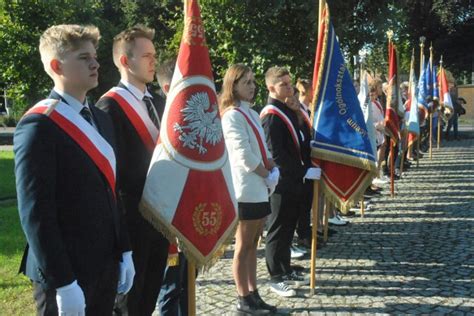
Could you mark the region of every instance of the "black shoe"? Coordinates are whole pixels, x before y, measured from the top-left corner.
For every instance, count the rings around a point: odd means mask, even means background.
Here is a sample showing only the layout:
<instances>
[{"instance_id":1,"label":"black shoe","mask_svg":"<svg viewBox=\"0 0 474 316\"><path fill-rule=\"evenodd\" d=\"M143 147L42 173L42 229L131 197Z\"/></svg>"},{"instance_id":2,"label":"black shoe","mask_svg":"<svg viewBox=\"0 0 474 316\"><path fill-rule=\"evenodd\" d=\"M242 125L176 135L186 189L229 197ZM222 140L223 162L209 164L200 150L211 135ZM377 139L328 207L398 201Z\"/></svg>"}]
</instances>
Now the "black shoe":
<instances>
[{"instance_id":1,"label":"black shoe","mask_svg":"<svg viewBox=\"0 0 474 316\"><path fill-rule=\"evenodd\" d=\"M237 310L239 312L251 315L259 315L270 314L269 310L264 309L260 307L257 304L254 300L252 295L250 294L246 296L240 296L238 297Z\"/></svg>"},{"instance_id":2,"label":"black shoe","mask_svg":"<svg viewBox=\"0 0 474 316\"><path fill-rule=\"evenodd\" d=\"M272 305L270 305L264 302L262 298L260 296L257 289L256 291L251 291L250 294L252 297L257 306L261 309L271 311L269 312L274 313L277 311L277 307Z\"/></svg>"}]
</instances>

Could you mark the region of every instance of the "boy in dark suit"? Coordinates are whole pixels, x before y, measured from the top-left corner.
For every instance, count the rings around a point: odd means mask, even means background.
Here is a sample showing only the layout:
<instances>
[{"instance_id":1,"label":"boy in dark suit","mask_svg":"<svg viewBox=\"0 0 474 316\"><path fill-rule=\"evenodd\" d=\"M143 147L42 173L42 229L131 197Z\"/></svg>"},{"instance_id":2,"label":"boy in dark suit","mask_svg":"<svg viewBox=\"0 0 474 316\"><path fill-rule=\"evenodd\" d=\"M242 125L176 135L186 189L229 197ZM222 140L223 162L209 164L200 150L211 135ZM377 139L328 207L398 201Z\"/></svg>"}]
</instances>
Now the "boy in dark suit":
<instances>
[{"instance_id":1,"label":"boy in dark suit","mask_svg":"<svg viewBox=\"0 0 474 316\"><path fill-rule=\"evenodd\" d=\"M96 58L96 47L100 37L98 29L94 26L58 25L49 28L41 36L39 49L45 70L54 82L54 88L48 99L41 101L28 111L18 124L14 136L15 170L19 212L22 226L28 243L20 270L33 281L34 295L39 315L111 315L116 291L126 293L131 287L135 275L128 238L122 215L117 205L114 145L115 141L110 117L87 102L86 93L98 84L98 64Z\"/></svg>"},{"instance_id":2,"label":"boy in dark suit","mask_svg":"<svg viewBox=\"0 0 474 316\"><path fill-rule=\"evenodd\" d=\"M271 277L269 289L281 296L288 297L295 296L297 292L288 285L302 285L309 284L308 280L296 273L290 266L290 248L298 219L301 213L307 211L308 206L300 201L309 200L307 196L311 194L311 182L304 179L319 179L321 169L311 167L310 154L310 141L308 133L304 134L300 127L303 120L298 100L294 97L290 74L287 69L280 67L272 67L266 72L265 79L269 93L268 104L261 112L262 125L264 129L268 147L280 171L280 179L274 193L270 196L271 213L267 219L268 232L265 240L266 244L265 253L267 268Z\"/></svg>"},{"instance_id":3,"label":"boy in dark suit","mask_svg":"<svg viewBox=\"0 0 474 316\"><path fill-rule=\"evenodd\" d=\"M141 197L152 154L158 138L160 126L160 118L164 109L164 101L157 96L152 96L147 88L147 84L154 80L156 61L156 53L152 42L155 31L142 25L137 25L120 33L114 38L113 49L113 56L114 62L120 73L121 77L119 84L108 91L98 102L98 106L108 113L112 118L117 139L117 169L120 182L118 193L125 207L125 215L133 251L133 259L136 270L136 274L133 287L126 298L118 297L116 310L122 313L126 311L131 315L151 315L154 311L166 266L169 243L141 214L138 207Z\"/></svg>"}]
</instances>

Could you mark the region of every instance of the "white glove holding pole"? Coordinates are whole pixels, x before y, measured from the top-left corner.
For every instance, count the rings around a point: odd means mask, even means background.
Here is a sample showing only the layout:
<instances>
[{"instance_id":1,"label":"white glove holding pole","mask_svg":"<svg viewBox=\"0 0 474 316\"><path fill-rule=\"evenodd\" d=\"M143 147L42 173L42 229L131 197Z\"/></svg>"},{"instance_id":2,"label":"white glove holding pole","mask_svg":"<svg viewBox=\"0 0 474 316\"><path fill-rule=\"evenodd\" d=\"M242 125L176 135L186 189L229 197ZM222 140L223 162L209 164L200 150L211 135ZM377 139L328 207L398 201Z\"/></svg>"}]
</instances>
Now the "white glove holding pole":
<instances>
[{"instance_id":1,"label":"white glove holding pole","mask_svg":"<svg viewBox=\"0 0 474 316\"><path fill-rule=\"evenodd\" d=\"M56 289L56 300L58 308L58 314L66 316L72 315L77 316L84 316L86 307L84 294L81 288L75 279L75 281L65 286Z\"/></svg>"},{"instance_id":2,"label":"white glove holding pole","mask_svg":"<svg viewBox=\"0 0 474 316\"><path fill-rule=\"evenodd\" d=\"M316 167L313 167L308 169L304 177L304 179L315 180L319 180L321 176L321 169Z\"/></svg>"},{"instance_id":3,"label":"white glove holding pole","mask_svg":"<svg viewBox=\"0 0 474 316\"><path fill-rule=\"evenodd\" d=\"M117 291L120 294L125 294L129 292L133 284L133 280L135 275L135 270L132 258L132 251L122 253L122 261L120 262L119 281Z\"/></svg>"}]
</instances>

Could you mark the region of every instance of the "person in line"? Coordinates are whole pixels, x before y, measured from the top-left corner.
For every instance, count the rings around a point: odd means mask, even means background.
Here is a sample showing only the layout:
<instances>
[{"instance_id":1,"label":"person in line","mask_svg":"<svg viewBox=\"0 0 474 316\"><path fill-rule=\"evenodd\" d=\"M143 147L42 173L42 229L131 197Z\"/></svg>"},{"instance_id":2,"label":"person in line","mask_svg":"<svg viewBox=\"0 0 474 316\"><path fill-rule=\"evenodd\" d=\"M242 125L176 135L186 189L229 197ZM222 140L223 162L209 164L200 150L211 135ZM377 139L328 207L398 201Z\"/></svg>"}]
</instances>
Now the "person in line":
<instances>
[{"instance_id":1,"label":"person in line","mask_svg":"<svg viewBox=\"0 0 474 316\"><path fill-rule=\"evenodd\" d=\"M460 140L458 129L458 120L460 115L465 113L463 109L458 100L458 90L456 84L450 82L449 85L450 90L449 88L450 95L453 105L454 112L453 113L448 122L447 127L445 133L445 139L450 142L450 132L452 128L453 130L453 135L455 140Z\"/></svg>"},{"instance_id":2,"label":"person in line","mask_svg":"<svg viewBox=\"0 0 474 316\"><path fill-rule=\"evenodd\" d=\"M120 183L118 194L124 205L126 221L130 236L133 252L133 259L136 270L135 280L132 288L126 297L118 296L116 304L116 312L131 315L151 315L155 309L167 260L169 243L164 236L151 225L142 215L139 210L139 205L153 151L158 138L160 126L160 119L164 109L164 100L151 94L146 85L154 80L156 61L156 52L153 44L154 30L141 25L137 25L123 31L115 36L113 43L113 61L120 73L121 79L117 86L109 90L98 102L98 106L111 116L115 132L117 136L117 170Z\"/></svg>"},{"instance_id":3,"label":"person in line","mask_svg":"<svg viewBox=\"0 0 474 316\"><path fill-rule=\"evenodd\" d=\"M257 243L263 229L265 219L270 213L269 193L273 192L278 182L279 172L266 145L265 136L258 113L251 109L255 91L255 81L253 72L249 67L242 64L235 64L228 69L224 77L222 91L219 100L223 131L230 162L234 187L238 205L239 223L236 231L234 256L232 269L238 295L237 311L255 314L265 312L275 312L277 308L264 302L260 296L257 287L256 271L257 261Z\"/></svg>"},{"instance_id":4,"label":"person in line","mask_svg":"<svg viewBox=\"0 0 474 316\"><path fill-rule=\"evenodd\" d=\"M290 248L298 219L301 213L307 211L307 207L303 206L301 201L306 199L306 195L311 189L311 184L308 180L319 179L321 170L312 167L308 155L303 154L301 150L308 150L310 141L301 130L299 122L300 104L293 94L290 75L287 69L280 67L272 67L266 72L265 79L266 85L269 92L268 104L260 113L268 147L281 173L280 179L274 194L270 197L271 213L268 220L268 232L266 238L265 254L268 271L270 275L270 289L281 296L288 297L296 295L296 291L288 285L304 285L310 281L299 274L291 268Z\"/></svg>"},{"instance_id":5,"label":"person in line","mask_svg":"<svg viewBox=\"0 0 474 316\"><path fill-rule=\"evenodd\" d=\"M101 34L95 26L56 25L49 28L41 35L39 49L44 69L54 82L54 87L48 98L33 106L20 121L15 131L14 140L16 186L21 224L28 244L19 270L32 279L34 296L38 315L111 315L116 293L127 293L131 288L135 272L127 231L116 193L116 173L115 138L111 120L106 114L88 102L86 96L87 92L98 85L98 67L96 49Z\"/></svg>"},{"instance_id":6,"label":"person in line","mask_svg":"<svg viewBox=\"0 0 474 316\"><path fill-rule=\"evenodd\" d=\"M369 84L369 96L371 100L370 109L372 112L371 114L376 135L377 157L377 170L378 168L377 177L378 180L372 182L376 185L380 185L384 184L388 182L387 178L382 176L381 168L385 158L386 142L385 132L384 117L384 110L381 104L378 99L382 84L381 79L373 79Z\"/></svg>"}]
</instances>

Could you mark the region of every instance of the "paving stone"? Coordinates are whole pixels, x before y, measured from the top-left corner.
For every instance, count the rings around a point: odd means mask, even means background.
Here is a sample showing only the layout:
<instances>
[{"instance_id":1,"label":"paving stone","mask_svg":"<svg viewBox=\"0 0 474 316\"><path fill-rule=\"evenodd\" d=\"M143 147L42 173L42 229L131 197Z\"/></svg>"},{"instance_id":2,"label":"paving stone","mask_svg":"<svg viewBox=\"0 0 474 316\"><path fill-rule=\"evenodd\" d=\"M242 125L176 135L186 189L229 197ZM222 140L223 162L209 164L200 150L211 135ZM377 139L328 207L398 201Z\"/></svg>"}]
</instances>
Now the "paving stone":
<instances>
[{"instance_id":1,"label":"paving stone","mask_svg":"<svg viewBox=\"0 0 474 316\"><path fill-rule=\"evenodd\" d=\"M264 242L259 250L257 274L260 294L267 302L278 306L280 315L347 315L428 314L445 314L462 315L474 312L474 239L472 234L474 221L474 137L459 141L445 142L439 150L433 148L433 158L429 160L428 153L421 161L418 169L414 163L402 179L396 182L396 199L389 196L389 187L385 186L382 196L372 199L373 209L366 211L364 218L352 217L350 226L333 228L339 232L330 238L326 246L318 251L316 266L316 287L314 296L309 296L309 287L301 287L296 298L281 298L268 289L268 277L264 257ZM197 315L222 315L234 310L237 296L231 270L233 250L231 246L223 258L207 273L198 276L197 303ZM309 269L310 260L298 260L294 262Z\"/></svg>"}]
</instances>

